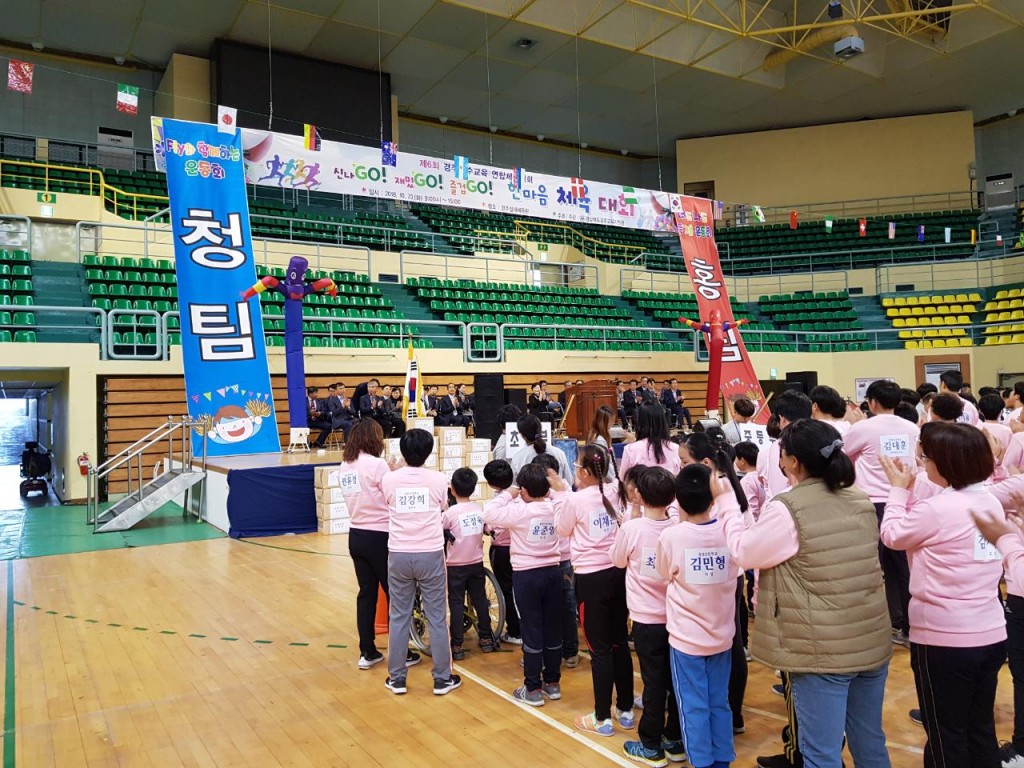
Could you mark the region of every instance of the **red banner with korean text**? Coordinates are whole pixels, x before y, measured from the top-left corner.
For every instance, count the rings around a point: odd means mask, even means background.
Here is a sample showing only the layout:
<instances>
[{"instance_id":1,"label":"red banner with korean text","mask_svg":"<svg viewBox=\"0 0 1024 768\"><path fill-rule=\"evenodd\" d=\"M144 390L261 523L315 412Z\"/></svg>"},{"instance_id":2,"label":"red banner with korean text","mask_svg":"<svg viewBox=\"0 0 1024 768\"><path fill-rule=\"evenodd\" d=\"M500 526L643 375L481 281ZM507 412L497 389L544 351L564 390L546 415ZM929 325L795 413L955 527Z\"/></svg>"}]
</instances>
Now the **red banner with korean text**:
<instances>
[{"instance_id":1,"label":"red banner with korean text","mask_svg":"<svg viewBox=\"0 0 1024 768\"><path fill-rule=\"evenodd\" d=\"M770 415L767 408L761 410L765 398L732 312L717 247L714 239L713 200L684 196L673 196L672 203L676 225L687 270L695 291L702 324L712 324L713 312L718 314L717 322L722 323L723 338L720 391L731 414L731 405L736 399L745 398L751 400L759 411L754 421L761 424L767 423ZM711 342L711 333L705 331L706 338Z\"/></svg>"}]
</instances>

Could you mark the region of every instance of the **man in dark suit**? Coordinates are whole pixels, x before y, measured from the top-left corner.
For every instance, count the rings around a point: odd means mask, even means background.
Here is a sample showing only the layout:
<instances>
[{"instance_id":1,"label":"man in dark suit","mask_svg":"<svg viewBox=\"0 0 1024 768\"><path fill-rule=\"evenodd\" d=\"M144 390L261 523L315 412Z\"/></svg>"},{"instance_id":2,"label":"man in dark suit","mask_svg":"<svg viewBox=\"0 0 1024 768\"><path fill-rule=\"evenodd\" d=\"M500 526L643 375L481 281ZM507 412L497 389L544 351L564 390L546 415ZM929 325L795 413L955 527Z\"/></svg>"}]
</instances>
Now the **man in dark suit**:
<instances>
[{"instance_id":1,"label":"man in dark suit","mask_svg":"<svg viewBox=\"0 0 1024 768\"><path fill-rule=\"evenodd\" d=\"M392 428L391 420L385 415L383 399L377 392L379 384L378 380L372 379L366 383L366 393L359 398L359 412L362 419L371 418L379 423L386 439L391 436Z\"/></svg>"},{"instance_id":2,"label":"man in dark suit","mask_svg":"<svg viewBox=\"0 0 1024 768\"><path fill-rule=\"evenodd\" d=\"M638 381L635 379L629 381L629 387L623 392L622 401L622 409L626 418L630 423L635 422L637 411L639 407L643 402L643 394L638 388ZM624 423L624 428L627 428Z\"/></svg>"},{"instance_id":3,"label":"man in dark suit","mask_svg":"<svg viewBox=\"0 0 1024 768\"><path fill-rule=\"evenodd\" d=\"M558 401L564 410L565 406L566 407L568 399L567 391L569 387L573 386L572 381L565 381L562 392L558 396Z\"/></svg>"},{"instance_id":4,"label":"man in dark suit","mask_svg":"<svg viewBox=\"0 0 1024 768\"><path fill-rule=\"evenodd\" d=\"M678 387L677 379L666 380L665 385L660 394L660 401L670 415L670 425L681 428L685 422L687 429L692 428L689 410L683 404L685 399Z\"/></svg>"},{"instance_id":5,"label":"man in dark suit","mask_svg":"<svg viewBox=\"0 0 1024 768\"><path fill-rule=\"evenodd\" d=\"M324 447L327 438L332 430L332 424L325 403L317 398L318 387L307 387L307 423L310 429L321 429L320 433L315 442L315 446L319 448Z\"/></svg>"},{"instance_id":6,"label":"man in dark suit","mask_svg":"<svg viewBox=\"0 0 1024 768\"><path fill-rule=\"evenodd\" d=\"M447 386L447 394L439 399L437 405L438 416L437 423L442 426L463 427L467 426L469 420L467 416L462 415L459 411L460 407L455 384L450 382Z\"/></svg>"},{"instance_id":7,"label":"man in dark suit","mask_svg":"<svg viewBox=\"0 0 1024 768\"><path fill-rule=\"evenodd\" d=\"M347 386L339 382L328 387L328 397L326 403L327 411L330 417L333 431L341 430L347 440L349 432L358 420L359 415L351 406L351 402L347 397Z\"/></svg>"}]
</instances>

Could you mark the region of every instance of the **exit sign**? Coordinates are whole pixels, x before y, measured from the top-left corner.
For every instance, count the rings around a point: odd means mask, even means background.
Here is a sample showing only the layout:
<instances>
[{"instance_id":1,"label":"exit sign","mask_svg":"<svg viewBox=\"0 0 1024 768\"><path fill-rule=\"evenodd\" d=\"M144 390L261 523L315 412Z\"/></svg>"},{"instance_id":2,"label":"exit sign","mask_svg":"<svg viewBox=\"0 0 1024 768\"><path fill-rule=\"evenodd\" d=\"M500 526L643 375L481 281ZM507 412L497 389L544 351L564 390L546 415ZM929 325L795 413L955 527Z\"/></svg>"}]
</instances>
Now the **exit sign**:
<instances>
[{"instance_id":1,"label":"exit sign","mask_svg":"<svg viewBox=\"0 0 1024 768\"><path fill-rule=\"evenodd\" d=\"M49 204L51 205L56 203L56 194L51 192L37 192L37 202L44 204Z\"/></svg>"}]
</instances>

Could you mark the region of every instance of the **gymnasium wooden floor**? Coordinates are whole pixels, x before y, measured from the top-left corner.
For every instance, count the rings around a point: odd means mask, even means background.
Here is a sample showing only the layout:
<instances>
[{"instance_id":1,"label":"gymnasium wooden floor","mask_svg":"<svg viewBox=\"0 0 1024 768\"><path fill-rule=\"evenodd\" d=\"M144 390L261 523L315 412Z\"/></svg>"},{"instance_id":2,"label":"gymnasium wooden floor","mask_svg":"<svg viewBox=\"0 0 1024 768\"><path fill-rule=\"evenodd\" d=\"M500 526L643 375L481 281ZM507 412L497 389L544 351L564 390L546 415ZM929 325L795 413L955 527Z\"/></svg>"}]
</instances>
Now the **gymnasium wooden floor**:
<instances>
[{"instance_id":1,"label":"gymnasium wooden floor","mask_svg":"<svg viewBox=\"0 0 1024 768\"><path fill-rule=\"evenodd\" d=\"M574 733L572 717L588 708L591 687L588 662L563 675L564 698L535 711L517 706L507 695L521 680L518 653L472 654L457 669L465 676L462 688L445 697L432 697L428 662L410 670L408 696L396 697L383 688L384 667L359 672L354 619L355 582L344 537L309 535L245 541L218 539L9 561L0 567L0 595L6 595L6 628L3 634L4 767L85 766L294 766L469 766L494 761L515 765L576 766L635 765L621 755L622 734L608 739ZM737 766L752 766L756 755L776 753L784 701L770 692L774 671L751 664L745 715L747 733L736 738ZM923 732L906 717L915 700L907 650L897 649L889 681L885 718L894 767L920 766ZM1009 736L1012 701L1008 671L1003 670L997 714L1001 738Z\"/></svg>"}]
</instances>

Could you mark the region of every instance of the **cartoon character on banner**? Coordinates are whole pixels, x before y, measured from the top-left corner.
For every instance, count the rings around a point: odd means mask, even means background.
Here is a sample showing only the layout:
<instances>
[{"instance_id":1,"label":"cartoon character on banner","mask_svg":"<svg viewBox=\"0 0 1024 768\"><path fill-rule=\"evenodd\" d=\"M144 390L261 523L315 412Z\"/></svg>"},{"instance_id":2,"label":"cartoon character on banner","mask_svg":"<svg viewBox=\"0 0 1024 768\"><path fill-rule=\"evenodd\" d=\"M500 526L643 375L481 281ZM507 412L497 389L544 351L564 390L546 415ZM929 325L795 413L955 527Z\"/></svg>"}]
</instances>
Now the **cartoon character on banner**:
<instances>
[{"instance_id":1,"label":"cartoon character on banner","mask_svg":"<svg viewBox=\"0 0 1024 768\"><path fill-rule=\"evenodd\" d=\"M285 345L286 371L290 424L292 428L308 428L306 408L299 404L304 404L306 391L304 367L302 313L305 297L314 292L324 292L333 297L337 296L337 287L331 278L323 278L307 283L305 277L309 262L303 257L293 256L290 261L283 282L272 276L266 276L241 295L247 300L267 290L277 291L285 297Z\"/></svg>"},{"instance_id":2,"label":"cartoon character on banner","mask_svg":"<svg viewBox=\"0 0 1024 768\"><path fill-rule=\"evenodd\" d=\"M214 414L204 414L198 417L199 424L195 428L196 432L207 437L210 441L221 444L233 444L243 442L259 432L265 419L272 415L269 403L256 399L248 400L243 406L232 404L221 406ZM198 399L197 395L192 399Z\"/></svg>"},{"instance_id":3,"label":"cartoon character on banner","mask_svg":"<svg viewBox=\"0 0 1024 768\"><path fill-rule=\"evenodd\" d=\"M706 334L708 340L709 362L708 381L706 395L706 409L708 418L719 420L718 403L725 342L725 335L731 330L749 322L745 320L729 321L722 322L721 313L718 309L711 311L709 320L705 322L694 321L686 318L679 318L680 322Z\"/></svg>"}]
</instances>

